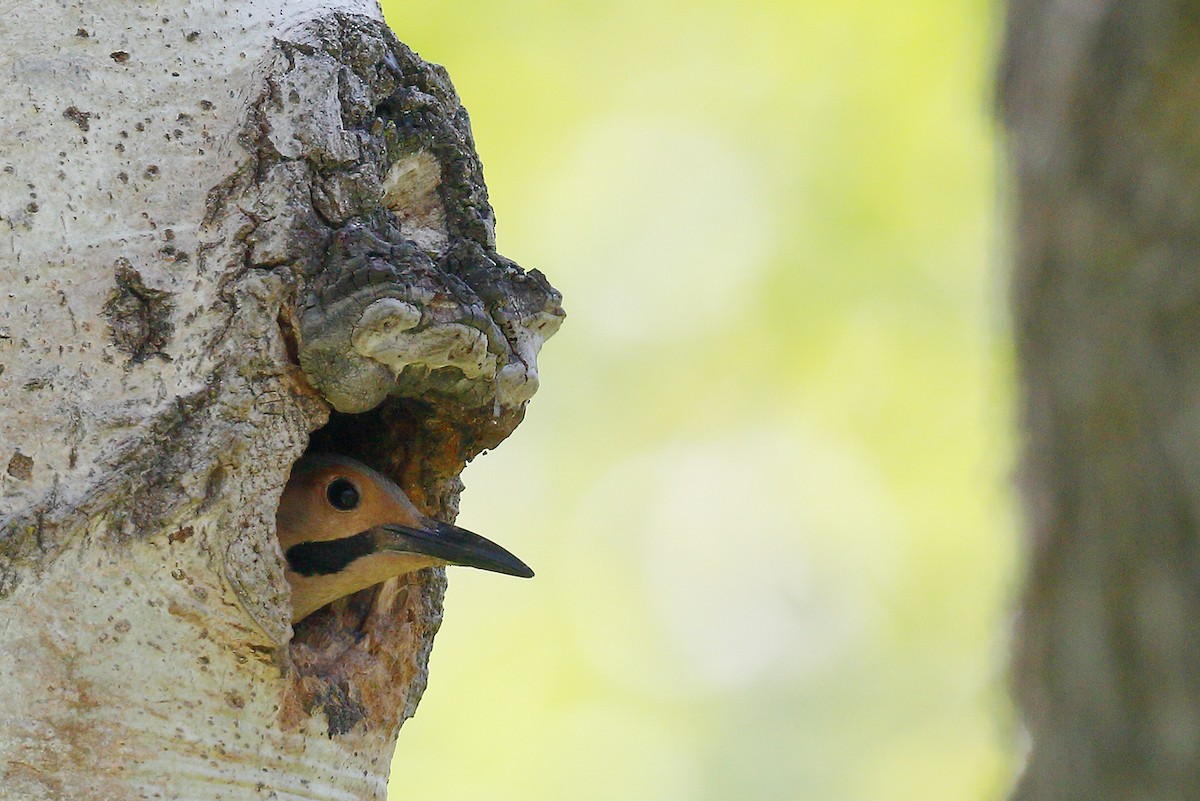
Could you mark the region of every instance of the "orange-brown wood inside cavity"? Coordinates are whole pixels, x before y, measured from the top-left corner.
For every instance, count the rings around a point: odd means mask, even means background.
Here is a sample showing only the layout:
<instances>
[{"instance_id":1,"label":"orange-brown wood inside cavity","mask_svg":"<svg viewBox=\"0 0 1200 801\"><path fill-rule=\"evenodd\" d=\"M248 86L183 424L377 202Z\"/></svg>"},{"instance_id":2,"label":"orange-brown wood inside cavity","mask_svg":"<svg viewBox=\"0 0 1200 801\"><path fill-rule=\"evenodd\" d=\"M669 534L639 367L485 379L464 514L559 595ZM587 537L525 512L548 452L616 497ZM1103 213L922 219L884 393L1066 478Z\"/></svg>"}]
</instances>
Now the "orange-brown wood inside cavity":
<instances>
[{"instance_id":1,"label":"orange-brown wood inside cavity","mask_svg":"<svg viewBox=\"0 0 1200 801\"><path fill-rule=\"evenodd\" d=\"M420 678L440 622L446 574L440 568L412 572L333 602L295 625L288 658L294 680L281 708L281 720L289 728L298 728L313 714L324 713L334 735L350 726L393 729L413 712L425 685ZM523 411L508 412L496 417L481 411L392 399L377 409L361 415L332 414L328 425L312 434L310 451L333 451L352 456L397 482L419 513L452 522L462 485L458 477L469 460L502 442L520 421Z\"/></svg>"}]
</instances>

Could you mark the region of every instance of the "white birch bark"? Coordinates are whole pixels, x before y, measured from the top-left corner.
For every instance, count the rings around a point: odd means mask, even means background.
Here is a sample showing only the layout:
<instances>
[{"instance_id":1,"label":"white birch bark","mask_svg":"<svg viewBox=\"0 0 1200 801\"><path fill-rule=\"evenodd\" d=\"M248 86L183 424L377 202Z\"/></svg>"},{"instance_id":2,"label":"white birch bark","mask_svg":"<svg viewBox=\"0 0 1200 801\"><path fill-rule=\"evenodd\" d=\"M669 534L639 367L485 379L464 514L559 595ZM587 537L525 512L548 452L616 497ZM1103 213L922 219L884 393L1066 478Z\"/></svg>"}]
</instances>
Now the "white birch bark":
<instances>
[{"instance_id":1,"label":"white birch bark","mask_svg":"<svg viewBox=\"0 0 1200 801\"><path fill-rule=\"evenodd\" d=\"M288 472L314 430L332 419L314 441L364 457L402 482L426 512L452 517L464 461L512 431L536 385L536 350L562 319L557 295L536 272L527 274L495 254L491 218L465 119L444 76L389 40L374 0L189 0L147 4L94 0L85 4L12 3L0 13L0 543L0 798L381 799L398 728L420 697L444 579L430 570L354 597L292 628L274 527L275 505Z\"/></svg>"}]
</instances>

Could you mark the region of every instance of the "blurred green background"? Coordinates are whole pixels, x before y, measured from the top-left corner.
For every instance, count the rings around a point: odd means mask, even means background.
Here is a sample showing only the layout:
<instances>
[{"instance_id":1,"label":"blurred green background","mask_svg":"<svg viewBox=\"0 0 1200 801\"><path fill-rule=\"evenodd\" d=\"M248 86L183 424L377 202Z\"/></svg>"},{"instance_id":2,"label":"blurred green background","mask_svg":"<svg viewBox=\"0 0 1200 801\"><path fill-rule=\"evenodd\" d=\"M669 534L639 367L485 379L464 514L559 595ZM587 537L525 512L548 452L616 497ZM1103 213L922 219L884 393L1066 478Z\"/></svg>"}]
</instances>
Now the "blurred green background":
<instances>
[{"instance_id":1,"label":"blurred green background","mask_svg":"<svg viewBox=\"0 0 1200 801\"><path fill-rule=\"evenodd\" d=\"M388 19L403 41L449 70L470 113L497 216L500 252L546 273L564 295L569 320L541 353L542 387L513 438L468 468L460 522L510 547L539 571L533 582L452 569L444 625L433 652L430 686L417 715L402 731L392 773L393 799L433 801L871 801L1000 799L1013 770L1015 734L1004 688L1007 615L1016 582L1009 367L991 87L998 10L986 2L795 0L384 1Z\"/></svg>"}]
</instances>

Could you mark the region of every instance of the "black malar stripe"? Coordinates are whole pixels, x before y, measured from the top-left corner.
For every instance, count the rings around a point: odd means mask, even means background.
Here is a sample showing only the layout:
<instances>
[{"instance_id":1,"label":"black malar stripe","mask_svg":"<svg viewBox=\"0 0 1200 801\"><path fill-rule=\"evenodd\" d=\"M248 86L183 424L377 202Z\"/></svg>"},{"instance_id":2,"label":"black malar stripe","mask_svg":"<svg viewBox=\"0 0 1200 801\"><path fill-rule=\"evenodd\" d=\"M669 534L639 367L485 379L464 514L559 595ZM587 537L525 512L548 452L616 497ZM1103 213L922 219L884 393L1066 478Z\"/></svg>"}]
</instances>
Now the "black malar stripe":
<instances>
[{"instance_id":1,"label":"black malar stripe","mask_svg":"<svg viewBox=\"0 0 1200 801\"><path fill-rule=\"evenodd\" d=\"M338 573L355 560L375 551L375 541L371 529L352 536L333 540L304 542L293 546L286 551L286 558L290 569L303 576L324 575Z\"/></svg>"}]
</instances>

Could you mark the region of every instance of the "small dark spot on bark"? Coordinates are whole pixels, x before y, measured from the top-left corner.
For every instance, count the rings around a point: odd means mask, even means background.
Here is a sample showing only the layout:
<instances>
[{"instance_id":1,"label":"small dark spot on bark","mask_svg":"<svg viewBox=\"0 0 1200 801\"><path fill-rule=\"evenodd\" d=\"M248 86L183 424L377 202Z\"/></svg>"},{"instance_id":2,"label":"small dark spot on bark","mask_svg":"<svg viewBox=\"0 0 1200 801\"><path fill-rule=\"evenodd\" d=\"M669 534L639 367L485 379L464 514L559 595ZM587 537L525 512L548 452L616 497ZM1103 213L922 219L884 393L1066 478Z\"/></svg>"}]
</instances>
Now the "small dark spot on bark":
<instances>
[{"instance_id":1,"label":"small dark spot on bark","mask_svg":"<svg viewBox=\"0 0 1200 801\"><path fill-rule=\"evenodd\" d=\"M191 31L185 35L185 40L189 42L194 42L199 38L200 34L198 31Z\"/></svg>"},{"instance_id":2,"label":"small dark spot on bark","mask_svg":"<svg viewBox=\"0 0 1200 801\"><path fill-rule=\"evenodd\" d=\"M145 130L145 126L144 123L139 121L135 125L135 130L141 132Z\"/></svg>"},{"instance_id":3,"label":"small dark spot on bark","mask_svg":"<svg viewBox=\"0 0 1200 801\"><path fill-rule=\"evenodd\" d=\"M225 480L226 474L224 467L218 464L209 474L205 486L205 500L208 501L218 496Z\"/></svg>"},{"instance_id":4,"label":"small dark spot on bark","mask_svg":"<svg viewBox=\"0 0 1200 801\"><path fill-rule=\"evenodd\" d=\"M216 106L210 101L205 99L200 101L199 105L202 110L208 111L212 110Z\"/></svg>"},{"instance_id":5,"label":"small dark spot on bark","mask_svg":"<svg viewBox=\"0 0 1200 801\"><path fill-rule=\"evenodd\" d=\"M119 259L114 267L116 286L108 298L103 311L112 329L112 340L117 347L130 356L133 363L140 363L153 356L167 357L162 350L174 332L170 317L174 307L170 292L148 288L138 271L134 269L126 259Z\"/></svg>"},{"instance_id":6,"label":"small dark spot on bark","mask_svg":"<svg viewBox=\"0 0 1200 801\"><path fill-rule=\"evenodd\" d=\"M148 180L152 180L157 179L160 173L160 168L156 165L150 165L144 170L143 177Z\"/></svg>"},{"instance_id":7,"label":"small dark spot on bark","mask_svg":"<svg viewBox=\"0 0 1200 801\"><path fill-rule=\"evenodd\" d=\"M7 468L7 473L11 476L19 480L30 480L32 477L32 472L35 460L17 450L10 459Z\"/></svg>"},{"instance_id":8,"label":"small dark spot on bark","mask_svg":"<svg viewBox=\"0 0 1200 801\"><path fill-rule=\"evenodd\" d=\"M39 206L36 202L32 202L26 205L26 211L30 213L37 213L39 210Z\"/></svg>"},{"instance_id":9,"label":"small dark spot on bark","mask_svg":"<svg viewBox=\"0 0 1200 801\"><path fill-rule=\"evenodd\" d=\"M80 38L89 38L90 36L89 32L85 29L81 27L77 29L77 30L75 35Z\"/></svg>"},{"instance_id":10,"label":"small dark spot on bark","mask_svg":"<svg viewBox=\"0 0 1200 801\"><path fill-rule=\"evenodd\" d=\"M128 183L129 177L126 172L123 171L118 173L117 178L123 183Z\"/></svg>"},{"instance_id":11,"label":"small dark spot on bark","mask_svg":"<svg viewBox=\"0 0 1200 801\"><path fill-rule=\"evenodd\" d=\"M130 54L126 51L119 51L121 50L110 53L110 57L117 63L123 63L129 60Z\"/></svg>"},{"instance_id":12,"label":"small dark spot on bark","mask_svg":"<svg viewBox=\"0 0 1200 801\"><path fill-rule=\"evenodd\" d=\"M170 543L186 542L191 537L194 535L194 528L191 526L185 526L168 535L168 539Z\"/></svg>"},{"instance_id":13,"label":"small dark spot on bark","mask_svg":"<svg viewBox=\"0 0 1200 801\"><path fill-rule=\"evenodd\" d=\"M299 345L296 332L290 315L286 314L282 308L277 318L277 323L279 327L288 359L290 363L299 366Z\"/></svg>"},{"instance_id":14,"label":"small dark spot on bark","mask_svg":"<svg viewBox=\"0 0 1200 801\"><path fill-rule=\"evenodd\" d=\"M63 113L64 117L73 121L82 131L87 132L90 126L89 119L92 115L90 112L83 111L72 105L67 108Z\"/></svg>"}]
</instances>

